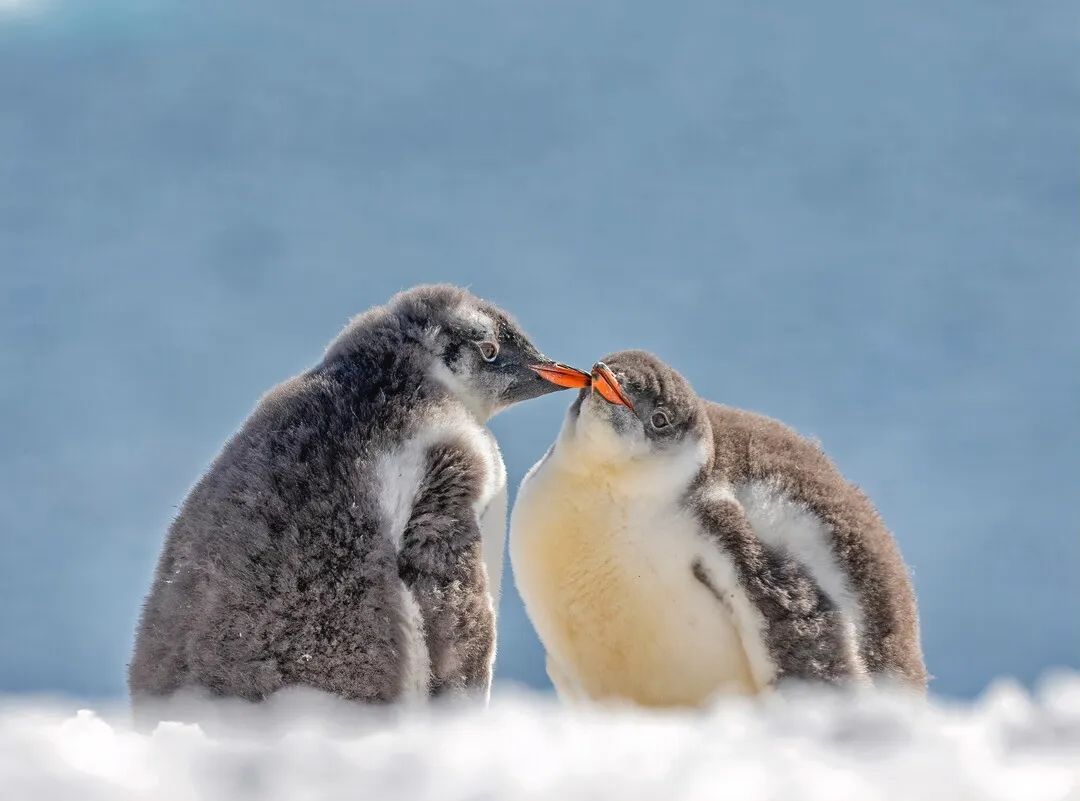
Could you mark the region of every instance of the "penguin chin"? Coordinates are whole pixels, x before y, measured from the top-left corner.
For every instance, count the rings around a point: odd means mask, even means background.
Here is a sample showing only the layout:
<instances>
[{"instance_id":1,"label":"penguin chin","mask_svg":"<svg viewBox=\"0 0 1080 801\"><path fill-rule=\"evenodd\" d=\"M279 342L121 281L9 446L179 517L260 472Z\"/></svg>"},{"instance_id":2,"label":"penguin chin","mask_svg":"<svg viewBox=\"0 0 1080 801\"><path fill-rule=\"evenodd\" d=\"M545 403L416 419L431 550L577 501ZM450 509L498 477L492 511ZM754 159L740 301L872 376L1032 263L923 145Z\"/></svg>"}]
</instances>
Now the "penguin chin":
<instances>
[{"instance_id":1,"label":"penguin chin","mask_svg":"<svg viewBox=\"0 0 1080 801\"><path fill-rule=\"evenodd\" d=\"M456 373L440 360L435 359L429 369L431 377L441 384L468 409L471 414L482 423L487 421L498 409L491 390L487 387L477 386L466 378Z\"/></svg>"},{"instance_id":2,"label":"penguin chin","mask_svg":"<svg viewBox=\"0 0 1080 801\"><path fill-rule=\"evenodd\" d=\"M612 404L594 394L589 394L573 404L568 412L564 433L564 438L580 464L596 465L603 463L625 463L650 455L651 447L637 418L629 409Z\"/></svg>"},{"instance_id":3,"label":"penguin chin","mask_svg":"<svg viewBox=\"0 0 1080 801\"><path fill-rule=\"evenodd\" d=\"M568 409L556 446L564 470L584 475L600 471L611 476L618 475L637 486L643 481L642 490L662 491L670 485L683 489L710 459L712 440L695 432L670 443L658 443L648 437L636 414L622 406L612 404L589 393L583 393Z\"/></svg>"}]
</instances>

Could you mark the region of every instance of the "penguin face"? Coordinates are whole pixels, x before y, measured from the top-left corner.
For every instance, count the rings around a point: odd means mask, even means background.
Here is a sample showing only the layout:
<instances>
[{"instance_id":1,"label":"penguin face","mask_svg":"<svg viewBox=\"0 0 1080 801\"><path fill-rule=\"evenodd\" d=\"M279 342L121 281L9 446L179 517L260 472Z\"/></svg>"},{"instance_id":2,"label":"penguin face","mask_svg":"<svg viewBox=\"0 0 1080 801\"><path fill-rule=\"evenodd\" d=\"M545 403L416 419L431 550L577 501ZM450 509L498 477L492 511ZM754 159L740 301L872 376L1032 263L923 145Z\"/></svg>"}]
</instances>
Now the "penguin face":
<instances>
[{"instance_id":1,"label":"penguin face","mask_svg":"<svg viewBox=\"0 0 1080 801\"><path fill-rule=\"evenodd\" d=\"M460 401L482 422L510 404L566 388L588 386L590 375L545 358L516 323L506 312L460 288L449 284L421 285L398 293L385 306L372 308L352 319L326 349L323 365L345 363L356 355L391 350L400 354L404 369L422 371L421 380L433 379Z\"/></svg>"},{"instance_id":2,"label":"penguin face","mask_svg":"<svg viewBox=\"0 0 1080 801\"><path fill-rule=\"evenodd\" d=\"M589 374L550 360L540 352L513 318L494 305L475 298L469 298L450 311L442 322L437 339L437 368L443 381L479 415L485 419L515 403L565 388L586 386L590 380Z\"/></svg>"},{"instance_id":3,"label":"penguin face","mask_svg":"<svg viewBox=\"0 0 1080 801\"><path fill-rule=\"evenodd\" d=\"M677 372L652 355L641 351L624 351L607 356L593 367L591 387L583 390L568 413L575 437L589 452L592 459L616 462L658 457L681 457L691 453L704 464L710 439L708 425L703 405L687 381Z\"/></svg>"}]
</instances>

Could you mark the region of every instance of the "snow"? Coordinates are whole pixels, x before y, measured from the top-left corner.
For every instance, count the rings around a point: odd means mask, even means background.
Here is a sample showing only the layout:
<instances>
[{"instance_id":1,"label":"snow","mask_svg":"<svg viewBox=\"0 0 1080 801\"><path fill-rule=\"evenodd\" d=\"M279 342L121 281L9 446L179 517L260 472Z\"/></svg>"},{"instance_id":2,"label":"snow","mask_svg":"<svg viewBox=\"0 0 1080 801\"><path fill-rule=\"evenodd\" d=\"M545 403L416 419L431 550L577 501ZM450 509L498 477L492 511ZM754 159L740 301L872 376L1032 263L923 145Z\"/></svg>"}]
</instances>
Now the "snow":
<instances>
[{"instance_id":1,"label":"snow","mask_svg":"<svg viewBox=\"0 0 1080 801\"><path fill-rule=\"evenodd\" d=\"M900 800L1057 801L1080 798L1080 674L1062 674L1046 680L1033 696L1009 682L995 685L977 702L964 704L883 693L847 695L804 690L779 698L725 701L704 712L651 712L613 707L562 708L550 696L513 693L498 696L487 710L467 705L370 710L304 692L285 693L258 707L237 703L187 703L171 713L200 719L200 723L163 722L143 732L132 726L125 710L76 710L69 702L8 700L0 708L0 796L15 801L128 801L363 799L423 801L427 799L649 799L857 801Z\"/></svg>"}]
</instances>

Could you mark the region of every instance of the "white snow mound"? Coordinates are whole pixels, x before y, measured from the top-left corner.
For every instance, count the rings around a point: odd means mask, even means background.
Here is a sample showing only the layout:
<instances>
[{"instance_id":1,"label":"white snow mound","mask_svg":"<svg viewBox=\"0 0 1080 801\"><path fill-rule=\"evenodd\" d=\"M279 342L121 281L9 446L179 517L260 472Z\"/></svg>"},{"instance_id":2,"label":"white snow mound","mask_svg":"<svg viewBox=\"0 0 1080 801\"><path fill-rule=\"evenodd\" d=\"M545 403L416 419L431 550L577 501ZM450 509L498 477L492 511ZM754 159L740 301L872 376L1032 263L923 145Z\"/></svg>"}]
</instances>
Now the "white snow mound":
<instances>
[{"instance_id":1,"label":"white snow mound","mask_svg":"<svg viewBox=\"0 0 1080 801\"><path fill-rule=\"evenodd\" d=\"M1057 801L1080 798L1080 674L1050 678L1033 697L1013 684L998 684L977 703L963 704L878 693L842 694L803 691L780 699L723 701L705 712L656 713L624 708L559 708L550 697L520 694L497 697L488 709L462 706L370 711L306 693L288 693L258 707L236 704L186 706L182 715L198 714L200 724L167 722L143 733L132 727L125 713L77 710L60 702L29 702L12 699L0 705L0 797L14 801L128 801L215 801L335 799L397 801L632 799L675 800L892 801Z\"/></svg>"}]
</instances>

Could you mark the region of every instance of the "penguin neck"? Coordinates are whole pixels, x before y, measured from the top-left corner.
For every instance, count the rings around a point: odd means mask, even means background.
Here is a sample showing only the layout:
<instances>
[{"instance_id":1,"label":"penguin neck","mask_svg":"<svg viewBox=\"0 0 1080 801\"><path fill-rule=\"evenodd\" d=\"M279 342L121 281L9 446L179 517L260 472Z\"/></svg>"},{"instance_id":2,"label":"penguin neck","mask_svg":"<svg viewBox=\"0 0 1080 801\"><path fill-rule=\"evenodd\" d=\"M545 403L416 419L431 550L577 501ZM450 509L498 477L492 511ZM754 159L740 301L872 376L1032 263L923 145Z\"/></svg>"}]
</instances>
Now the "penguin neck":
<instances>
[{"instance_id":1,"label":"penguin neck","mask_svg":"<svg viewBox=\"0 0 1080 801\"><path fill-rule=\"evenodd\" d=\"M493 404L473 391L436 356L432 356L426 371L427 377L453 399L466 409L479 425L485 425L497 410Z\"/></svg>"},{"instance_id":2,"label":"penguin neck","mask_svg":"<svg viewBox=\"0 0 1080 801\"><path fill-rule=\"evenodd\" d=\"M552 468L587 479L591 483L602 483L611 495L638 498L648 497L673 500L683 497L697 482L707 461L705 447L699 442L688 442L682 447L669 453L623 458L590 448L588 443L576 436L569 426L564 426L551 452Z\"/></svg>"}]
</instances>

